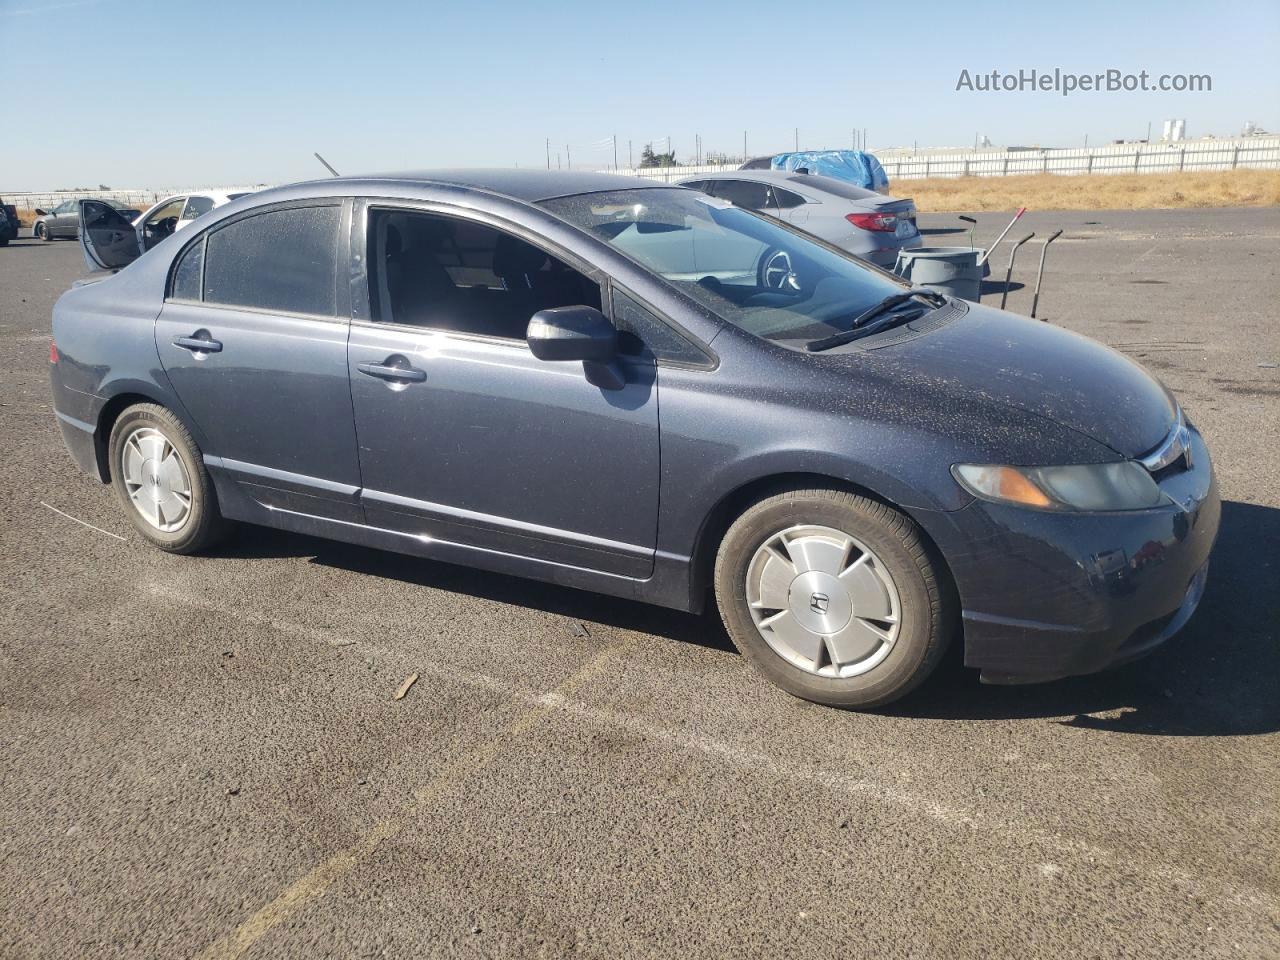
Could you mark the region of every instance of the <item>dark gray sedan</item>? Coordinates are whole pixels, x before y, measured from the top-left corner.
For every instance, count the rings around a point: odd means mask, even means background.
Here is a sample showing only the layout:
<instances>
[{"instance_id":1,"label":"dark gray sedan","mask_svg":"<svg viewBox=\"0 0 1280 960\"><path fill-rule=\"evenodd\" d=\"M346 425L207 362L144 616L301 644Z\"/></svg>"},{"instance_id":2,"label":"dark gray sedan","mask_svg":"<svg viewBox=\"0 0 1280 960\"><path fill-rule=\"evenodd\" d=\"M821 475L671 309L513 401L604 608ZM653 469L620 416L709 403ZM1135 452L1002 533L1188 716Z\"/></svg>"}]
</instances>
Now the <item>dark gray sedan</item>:
<instances>
[{"instance_id":1,"label":"dark gray sedan","mask_svg":"<svg viewBox=\"0 0 1280 960\"><path fill-rule=\"evenodd\" d=\"M75 199L68 199L47 211L40 208L35 209L36 218L33 222L32 231L35 238L45 241L50 241L60 238L74 238L78 236L79 222L79 201ZM130 219L136 217L139 211L115 200L106 200L97 202L109 206L119 212L121 216Z\"/></svg>"},{"instance_id":2,"label":"dark gray sedan","mask_svg":"<svg viewBox=\"0 0 1280 960\"><path fill-rule=\"evenodd\" d=\"M81 203L82 245L100 275L67 291L54 308L51 374L58 423L79 466L113 488L139 534L163 550L187 554L208 546L236 519L697 611L712 593L735 644L765 675L795 695L845 708L883 705L920 683L955 637L986 680L1016 683L1095 671L1147 652L1182 627L1200 599L1220 509L1206 445L1166 389L1141 367L1099 344L1044 324L911 287L794 228L697 192L637 179L570 173L449 171L309 182L259 193L215 210L142 255L130 221L98 200Z\"/></svg>"}]
</instances>

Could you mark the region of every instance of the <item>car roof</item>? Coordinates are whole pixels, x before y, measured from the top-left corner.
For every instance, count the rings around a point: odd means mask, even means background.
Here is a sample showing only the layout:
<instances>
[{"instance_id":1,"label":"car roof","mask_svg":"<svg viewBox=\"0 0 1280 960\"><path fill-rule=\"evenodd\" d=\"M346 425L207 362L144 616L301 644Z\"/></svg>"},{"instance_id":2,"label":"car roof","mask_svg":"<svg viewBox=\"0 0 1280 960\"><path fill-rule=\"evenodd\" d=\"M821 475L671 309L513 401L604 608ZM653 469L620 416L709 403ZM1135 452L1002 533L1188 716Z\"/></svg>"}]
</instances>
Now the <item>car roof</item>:
<instances>
[{"instance_id":1,"label":"car roof","mask_svg":"<svg viewBox=\"0 0 1280 960\"><path fill-rule=\"evenodd\" d=\"M651 179L603 173L556 170L552 171L512 168L474 169L459 168L370 174L335 179L339 180L391 181L409 184L436 184L469 188L529 202L534 202L581 194L623 190L671 187L668 183Z\"/></svg>"},{"instance_id":2,"label":"car roof","mask_svg":"<svg viewBox=\"0 0 1280 960\"><path fill-rule=\"evenodd\" d=\"M851 200L875 199L884 201L885 196L845 181L813 174L804 174L781 170L739 170L720 173L695 175L678 182L700 182L708 180L737 180L763 182L796 190L807 189L816 193L825 193Z\"/></svg>"}]
</instances>

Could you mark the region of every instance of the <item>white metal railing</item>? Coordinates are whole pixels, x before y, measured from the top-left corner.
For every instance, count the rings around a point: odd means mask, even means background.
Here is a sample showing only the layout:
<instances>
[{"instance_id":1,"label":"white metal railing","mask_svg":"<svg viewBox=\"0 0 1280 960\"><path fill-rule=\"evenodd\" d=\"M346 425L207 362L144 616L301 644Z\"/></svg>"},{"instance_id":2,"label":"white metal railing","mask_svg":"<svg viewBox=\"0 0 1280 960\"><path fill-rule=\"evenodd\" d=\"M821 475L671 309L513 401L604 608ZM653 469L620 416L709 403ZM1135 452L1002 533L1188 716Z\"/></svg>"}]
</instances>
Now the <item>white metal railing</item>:
<instances>
[{"instance_id":1,"label":"white metal railing","mask_svg":"<svg viewBox=\"0 0 1280 960\"><path fill-rule=\"evenodd\" d=\"M890 180L935 177L1002 176L1046 173L1068 175L1232 170L1237 168L1280 169L1280 135L1237 139L1144 144L1116 144L1094 147L1003 150L906 152L894 150L872 151L883 166ZM731 165L693 165L676 167L620 169L618 173L671 181L699 174L721 173L737 168Z\"/></svg>"},{"instance_id":2,"label":"white metal railing","mask_svg":"<svg viewBox=\"0 0 1280 960\"><path fill-rule=\"evenodd\" d=\"M1280 135L1219 140L1207 140L1144 144L1117 144L1093 147L1003 150L905 152L897 150L870 151L878 157L890 180L976 176L988 177L1047 173L1075 175L1233 170L1239 168L1280 169ZM168 195L215 189L226 191L266 189L264 184L251 187L213 187L29 192L0 191L3 202L27 209L38 207L48 209L68 199L90 197L116 200L138 207L148 206ZM737 169L736 165L708 165L620 169L616 173L670 181L700 174L721 173Z\"/></svg>"},{"instance_id":3,"label":"white metal railing","mask_svg":"<svg viewBox=\"0 0 1280 960\"><path fill-rule=\"evenodd\" d=\"M233 192L265 189L265 185L220 187L205 185L200 187L151 189L142 188L111 190L73 190L36 192L0 190L0 202L11 204L20 209L32 210L38 208L48 210L67 200L85 198L110 199L143 209L168 196L179 194L199 193L204 191Z\"/></svg>"}]
</instances>

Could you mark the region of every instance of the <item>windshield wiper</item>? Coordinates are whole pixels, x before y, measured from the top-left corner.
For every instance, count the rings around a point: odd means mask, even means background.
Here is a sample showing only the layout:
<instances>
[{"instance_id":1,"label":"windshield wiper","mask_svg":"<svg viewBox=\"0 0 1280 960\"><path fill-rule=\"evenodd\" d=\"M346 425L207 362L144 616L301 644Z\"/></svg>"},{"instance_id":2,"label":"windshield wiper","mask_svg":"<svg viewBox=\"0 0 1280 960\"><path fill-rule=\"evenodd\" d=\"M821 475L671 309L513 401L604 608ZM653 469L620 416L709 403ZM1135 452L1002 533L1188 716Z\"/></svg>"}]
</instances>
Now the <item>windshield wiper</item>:
<instances>
[{"instance_id":1,"label":"windshield wiper","mask_svg":"<svg viewBox=\"0 0 1280 960\"><path fill-rule=\"evenodd\" d=\"M805 348L809 352L818 352L850 342L872 331L866 329L875 318L918 297L927 301L935 307L943 306L948 302L946 296L931 290L923 289L912 289L886 298L853 319L850 329L808 343Z\"/></svg>"}]
</instances>

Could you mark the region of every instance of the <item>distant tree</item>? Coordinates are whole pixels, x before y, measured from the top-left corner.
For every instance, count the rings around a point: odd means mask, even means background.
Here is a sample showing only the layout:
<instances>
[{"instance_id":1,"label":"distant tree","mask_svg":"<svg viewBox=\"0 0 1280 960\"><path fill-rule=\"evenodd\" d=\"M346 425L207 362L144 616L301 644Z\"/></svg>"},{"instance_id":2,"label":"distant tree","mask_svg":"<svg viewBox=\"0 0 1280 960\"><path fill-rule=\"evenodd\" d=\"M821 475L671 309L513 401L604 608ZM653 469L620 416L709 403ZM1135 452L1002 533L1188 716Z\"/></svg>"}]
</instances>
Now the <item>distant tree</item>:
<instances>
[{"instance_id":1,"label":"distant tree","mask_svg":"<svg viewBox=\"0 0 1280 960\"><path fill-rule=\"evenodd\" d=\"M674 151L663 153L655 153L651 145L646 144L642 150L640 168L666 167L675 166L676 162Z\"/></svg>"}]
</instances>

